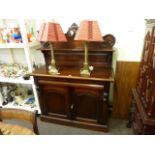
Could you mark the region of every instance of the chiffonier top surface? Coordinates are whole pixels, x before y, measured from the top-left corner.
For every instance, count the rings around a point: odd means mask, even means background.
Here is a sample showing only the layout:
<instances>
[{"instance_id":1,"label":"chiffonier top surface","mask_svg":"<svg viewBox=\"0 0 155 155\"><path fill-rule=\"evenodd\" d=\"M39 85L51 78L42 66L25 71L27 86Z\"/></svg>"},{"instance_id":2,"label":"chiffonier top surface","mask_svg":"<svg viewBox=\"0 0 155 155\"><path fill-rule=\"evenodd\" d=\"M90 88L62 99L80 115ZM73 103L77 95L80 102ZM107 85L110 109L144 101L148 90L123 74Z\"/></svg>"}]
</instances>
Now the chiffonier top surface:
<instances>
[{"instance_id":1,"label":"chiffonier top surface","mask_svg":"<svg viewBox=\"0 0 155 155\"><path fill-rule=\"evenodd\" d=\"M61 73L57 75L53 75L49 74L47 69L45 68L47 67L42 67L38 69L37 69L30 74L31 75L35 77L46 77L57 78L74 79L86 80L101 81L114 82L114 77L113 70L109 68L105 68L101 70L102 69L98 68L94 69L94 70L89 77L84 77L80 75L80 68L74 69L76 68L62 68L59 72Z\"/></svg>"}]
</instances>

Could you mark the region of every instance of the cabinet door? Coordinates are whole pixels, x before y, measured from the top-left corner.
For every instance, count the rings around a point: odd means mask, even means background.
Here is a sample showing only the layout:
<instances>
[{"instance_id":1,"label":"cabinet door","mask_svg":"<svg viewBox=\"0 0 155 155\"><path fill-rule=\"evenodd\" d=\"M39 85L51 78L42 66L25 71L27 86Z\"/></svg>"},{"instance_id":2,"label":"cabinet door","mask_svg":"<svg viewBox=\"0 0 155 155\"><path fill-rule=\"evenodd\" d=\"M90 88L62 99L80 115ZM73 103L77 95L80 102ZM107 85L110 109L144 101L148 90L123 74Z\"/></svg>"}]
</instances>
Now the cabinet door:
<instances>
[{"instance_id":1,"label":"cabinet door","mask_svg":"<svg viewBox=\"0 0 155 155\"><path fill-rule=\"evenodd\" d=\"M85 121L104 124L105 122L106 111L106 107L104 107L104 103L102 99L102 94L101 92L97 90L89 89L76 88L74 92L73 98L74 108L74 119L82 121Z\"/></svg>"},{"instance_id":2,"label":"cabinet door","mask_svg":"<svg viewBox=\"0 0 155 155\"><path fill-rule=\"evenodd\" d=\"M47 115L54 116L62 118L68 118L69 116L69 100L68 89L65 87L61 87L49 85L41 85L40 88L40 93L39 98L40 96L40 101L42 113L43 115Z\"/></svg>"}]
</instances>

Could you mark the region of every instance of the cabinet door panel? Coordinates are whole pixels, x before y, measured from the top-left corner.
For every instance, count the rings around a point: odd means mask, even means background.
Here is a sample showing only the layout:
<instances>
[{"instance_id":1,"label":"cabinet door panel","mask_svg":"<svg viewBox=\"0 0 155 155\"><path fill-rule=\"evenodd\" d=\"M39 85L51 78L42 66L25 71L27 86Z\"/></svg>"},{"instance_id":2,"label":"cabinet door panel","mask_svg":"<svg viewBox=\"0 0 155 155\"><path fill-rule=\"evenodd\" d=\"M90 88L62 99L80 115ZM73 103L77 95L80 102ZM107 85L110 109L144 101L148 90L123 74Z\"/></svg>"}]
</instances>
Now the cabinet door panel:
<instances>
[{"instance_id":1,"label":"cabinet door panel","mask_svg":"<svg viewBox=\"0 0 155 155\"><path fill-rule=\"evenodd\" d=\"M58 92L47 92L45 100L47 107L48 112L54 113L65 114L66 114L65 99L66 101L65 96L65 95Z\"/></svg>"},{"instance_id":2,"label":"cabinet door panel","mask_svg":"<svg viewBox=\"0 0 155 155\"><path fill-rule=\"evenodd\" d=\"M68 89L64 87L65 88L61 87L45 86L41 86L41 92L44 92L40 94L41 102L43 103L40 103L45 105L43 107L46 109L43 109L44 113L48 114L46 115L51 115L64 116L69 117L69 108L68 104L69 102Z\"/></svg>"},{"instance_id":3,"label":"cabinet door panel","mask_svg":"<svg viewBox=\"0 0 155 155\"><path fill-rule=\"evenodd\" d=\"M96 119L94 120L98 119L99 105L98 99L98 95L97 91L85 89L76 89L74 92L74 110L75 118L79 117L83 118L92 119Z\"/></svg>"},{"instance_id":4,"label":"cabinet door panel","mask_svg":"<svg viewBox=\"0 0 155 155\"><path fill-rule=\"evenodd\" d=\"M75 113L76 117L81 117L93 119L97 119L98 108L97 99L95 96L91 96L93 95L86 93L88 94L83 94L81 93L80 95L80 93L76 95L75 100L76 100L75 105Z\"/></svg>"}]
</instances>

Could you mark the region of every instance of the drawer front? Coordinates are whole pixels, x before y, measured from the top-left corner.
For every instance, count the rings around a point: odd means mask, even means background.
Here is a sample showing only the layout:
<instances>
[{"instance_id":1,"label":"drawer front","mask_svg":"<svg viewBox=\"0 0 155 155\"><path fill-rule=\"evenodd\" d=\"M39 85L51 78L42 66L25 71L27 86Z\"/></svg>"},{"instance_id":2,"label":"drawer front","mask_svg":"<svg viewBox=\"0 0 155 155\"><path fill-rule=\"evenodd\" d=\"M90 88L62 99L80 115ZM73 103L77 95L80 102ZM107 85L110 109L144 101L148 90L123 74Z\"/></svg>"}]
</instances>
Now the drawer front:
<instances>
[{"instance_id":1,"label":"drawer front","mask_svg":"<svg viewBox=\"0 0 155 155\"><path fill-rule=\"evenodd\" d=\"M44 82L59 83L65 83L76 84L91 85L97 85L104 86L104 87L108 84L109 86L110 81L106 81L102 80L104 81L98 80L96 78L96 80L89 78L91 79L87 78L89 79L82 78L84 79L78 78L78 79L73 77L71 78L67 78L60 76L61 77L57 76L52 76L54 77L35 77L36 81L36 83L42 83L44 80Z\"/></svg>"}]
</instances>

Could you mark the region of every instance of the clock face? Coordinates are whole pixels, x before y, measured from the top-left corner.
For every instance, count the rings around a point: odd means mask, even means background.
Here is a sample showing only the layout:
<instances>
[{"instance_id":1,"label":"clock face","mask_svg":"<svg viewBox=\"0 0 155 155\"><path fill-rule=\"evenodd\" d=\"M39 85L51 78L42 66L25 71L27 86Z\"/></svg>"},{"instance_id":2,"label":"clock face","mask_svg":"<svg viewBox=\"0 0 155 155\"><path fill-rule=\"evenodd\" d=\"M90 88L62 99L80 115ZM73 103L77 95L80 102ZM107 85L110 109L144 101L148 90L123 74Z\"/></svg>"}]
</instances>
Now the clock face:
<instances>
[{"instance_id":1,"label":"clock face","mask_svg":"<svg viewBox=\"0 0 155 155\"><path fill-rule=\"evenodd\" d=\"M70 36L74 36L75 32L76 31L71 30L70 32Z\"/></svg>"}]
</instances>

